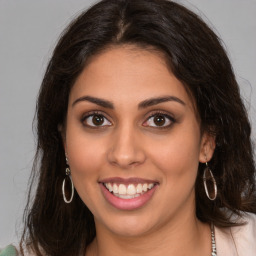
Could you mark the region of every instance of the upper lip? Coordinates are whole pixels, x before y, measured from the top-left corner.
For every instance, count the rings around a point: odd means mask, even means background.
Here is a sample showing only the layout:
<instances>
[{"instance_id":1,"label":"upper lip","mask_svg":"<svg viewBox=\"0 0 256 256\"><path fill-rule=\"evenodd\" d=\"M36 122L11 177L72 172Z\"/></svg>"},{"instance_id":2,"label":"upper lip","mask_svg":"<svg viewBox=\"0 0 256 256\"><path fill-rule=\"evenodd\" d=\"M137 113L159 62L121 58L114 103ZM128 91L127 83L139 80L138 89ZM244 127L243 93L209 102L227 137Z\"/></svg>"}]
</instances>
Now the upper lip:
<instances>
[{"instance_id":1,"label":"upper lip","mask_svg":"<svg viewBox=\"0 0 256 256\"><path fill-rule=\"evenodd\" d=\"M109 177L111 178L106 178L99 181L99 183L112 183L129 184L137 184L142 183L140 184L149 183L158 183L158 181L154 180L141 178L137 177L124 178L118 177Z\"/></svg>"}]
</instances>

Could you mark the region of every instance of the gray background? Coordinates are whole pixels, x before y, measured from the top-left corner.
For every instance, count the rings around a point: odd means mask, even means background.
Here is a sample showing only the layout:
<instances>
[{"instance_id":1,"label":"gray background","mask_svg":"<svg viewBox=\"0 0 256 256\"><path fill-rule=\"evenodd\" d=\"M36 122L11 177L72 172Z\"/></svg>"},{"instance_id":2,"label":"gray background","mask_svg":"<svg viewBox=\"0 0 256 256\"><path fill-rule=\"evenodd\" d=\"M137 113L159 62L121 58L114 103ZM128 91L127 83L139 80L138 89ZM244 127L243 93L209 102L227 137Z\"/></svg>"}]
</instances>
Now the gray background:
<instances>
[{"instance_id":1,"label":"gray background","mask_svg":"<svg viewBox=\"0 0 256 256\"><path fill-rule=\"evenodd\" d=\"M35 146L35 141L32 131L32 123L38 90L50 55L60 33L71 20L75 16L83 9L95 2L86 0L46 0L42 1L30 0L0 0L0 247L17 241L21 230L22 213L24 208L28 177L31 169ZM218 33L225 43L241 88L241 93L245 100L253 126L253 137L256 138L256 16L256 0L192 0L185 3L188 7L203 16L206 21Z\"/></svg>"}]
</instances>

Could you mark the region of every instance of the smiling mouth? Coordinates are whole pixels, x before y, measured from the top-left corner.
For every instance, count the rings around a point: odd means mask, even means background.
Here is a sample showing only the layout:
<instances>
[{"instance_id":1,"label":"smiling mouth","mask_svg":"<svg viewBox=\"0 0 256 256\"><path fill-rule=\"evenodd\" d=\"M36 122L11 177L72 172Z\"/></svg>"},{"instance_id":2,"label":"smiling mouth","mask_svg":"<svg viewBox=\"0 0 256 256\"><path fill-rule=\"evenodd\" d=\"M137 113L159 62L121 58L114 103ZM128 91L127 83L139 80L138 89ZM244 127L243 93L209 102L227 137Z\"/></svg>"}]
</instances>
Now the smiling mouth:
<instances>
[{"instance_id":1,"label":"smiling mouth","mask_svg":"<svg viewBox=\"0 0 256 256\"><path fill-rule=\"evenodd\" d=\"M135 210L140 208L147 204L152 198L156 190L160 185L158 181L152 180L143 179L135 177L126 178L117 177L113 177L98 181L103 195L107 202L116 208L120 210Z\"/></svg>"},{"instance_id":2,"label":"smiling mouth","mask_svg":"<svg viewBox=\"0 0 256 256\"><path fill-rule=\"evenodd\" d=\"M158 184L154 183L144 183L132 184L134 183L128 184L122 184L107 182L108 183L103 183L103 184L107 190L115 196L122 199L131 199L142 196L144 194L153 188Z\"/></svg>"}]
</instances>

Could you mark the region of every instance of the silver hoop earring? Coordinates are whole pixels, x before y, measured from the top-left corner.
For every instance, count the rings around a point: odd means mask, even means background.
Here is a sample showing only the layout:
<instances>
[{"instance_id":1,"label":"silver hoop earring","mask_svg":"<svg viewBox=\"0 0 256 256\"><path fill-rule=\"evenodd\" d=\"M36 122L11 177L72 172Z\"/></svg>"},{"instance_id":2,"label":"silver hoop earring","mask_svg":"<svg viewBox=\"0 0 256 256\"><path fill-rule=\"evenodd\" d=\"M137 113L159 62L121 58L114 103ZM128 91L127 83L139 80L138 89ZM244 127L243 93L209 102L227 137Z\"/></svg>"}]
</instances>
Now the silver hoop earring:
<instances>
[{"instance_id":1,"label":"silver hoop earring","mask_svg":"<svg viewBox=\"0 0 256 256\"><path fill-rule=\"evenodd\" d=\"M204 187L205 191L208 198L212 201L216 199L217 195L217 186L216 181L213 174L208 165L206 161L206 169L205 167L203 177Z\"/></svg>"},{"instance_id":2,"label":"silver hoop earring","mask_svg":"<svg viewBox=\"0 0 256 256\"><path fill-rule=\"evenodd\" d=\"M72 181L71 174L69 167L67 167L66 170L66 175L70 180L71 184L71 196L69 200L67 200L65 193L65 187L66 177L64 179L62 185L62 191L64 202L67 203L67 204L72 202L74 194L74 186Z\"/></svg>"}]
</instances>

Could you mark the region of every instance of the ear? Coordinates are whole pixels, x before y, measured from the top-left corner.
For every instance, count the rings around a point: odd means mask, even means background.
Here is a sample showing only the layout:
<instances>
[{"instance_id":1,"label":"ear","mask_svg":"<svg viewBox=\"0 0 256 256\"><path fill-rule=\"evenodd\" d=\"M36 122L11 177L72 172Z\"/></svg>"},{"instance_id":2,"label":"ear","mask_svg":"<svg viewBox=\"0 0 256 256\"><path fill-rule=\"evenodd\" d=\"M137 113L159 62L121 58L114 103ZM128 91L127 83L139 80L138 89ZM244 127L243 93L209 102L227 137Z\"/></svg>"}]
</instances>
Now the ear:
<instances>
[{"instance_id":1,"label":"ear","mask_svg":"<svg viewBox=\"0 0 256 256\"><path fill-rule=\"evenodd\" d=\"M215 147L216 145L215 140L215 136L211 135L210 134L205 132L202 137L201 140L200 151L199 160L201 163L205 163L210 161L214 153Z\"/></svg>"}]
</instances>

